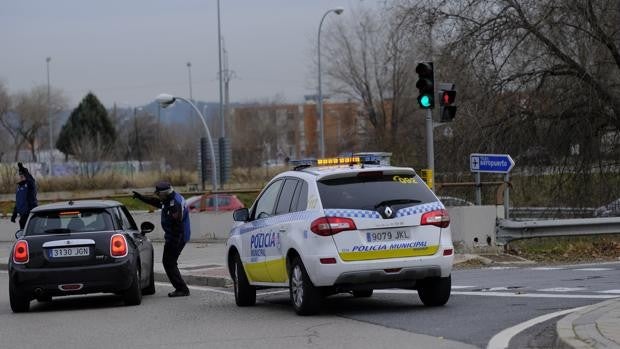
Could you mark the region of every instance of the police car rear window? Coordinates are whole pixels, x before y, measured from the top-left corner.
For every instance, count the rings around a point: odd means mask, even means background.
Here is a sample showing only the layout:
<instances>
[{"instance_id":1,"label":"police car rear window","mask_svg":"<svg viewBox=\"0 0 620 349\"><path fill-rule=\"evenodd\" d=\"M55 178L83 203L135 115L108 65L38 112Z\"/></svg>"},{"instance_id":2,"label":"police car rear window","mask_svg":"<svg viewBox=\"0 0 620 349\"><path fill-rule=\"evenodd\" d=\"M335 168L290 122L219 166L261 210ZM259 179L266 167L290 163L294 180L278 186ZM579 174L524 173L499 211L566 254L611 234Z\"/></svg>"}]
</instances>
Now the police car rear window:
<instances>
[{"instance_id":1,"label":"police car rear window","mask_svg":"<svg viewBox=\"0 0 620 349\"><path fill-rule=\"evenodd\" d=\"M408 174L389 174L372 173L361 173L354 177L346 177L321 180L317 184L324 209L336 208L369 210L376 210L378 206L387 205L397 208L438 201L419 177Z\"/></svg>"}]
</instances>

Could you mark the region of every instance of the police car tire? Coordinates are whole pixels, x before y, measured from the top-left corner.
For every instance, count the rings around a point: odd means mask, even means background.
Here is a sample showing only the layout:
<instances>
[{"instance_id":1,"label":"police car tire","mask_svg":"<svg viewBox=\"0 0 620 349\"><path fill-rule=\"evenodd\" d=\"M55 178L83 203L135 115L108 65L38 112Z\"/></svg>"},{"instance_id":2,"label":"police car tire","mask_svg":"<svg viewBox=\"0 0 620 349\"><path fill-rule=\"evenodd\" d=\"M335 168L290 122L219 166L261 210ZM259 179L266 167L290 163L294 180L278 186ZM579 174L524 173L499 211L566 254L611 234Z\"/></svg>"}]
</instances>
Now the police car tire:
<instances>
[{"instance_id":1,"label":"police car tire","mask_svg":"<svg viewBox=\"0 0 620 349\"><path fill-rule=\"evenodd\" d=\"M418 296L425 306L442 306L446 304L450 296L451 286L451 276L446 277L430 278L420 281L418 288Z\"/></svg>"},{"instance_id":2,"label":"police car tire","mask_svg":"<svg viewBox=\"0 0 620 349\"><path fill-rule=\"evenodd\" d=\"M256 301L256 288L250 285L249 283L239 256L237 255L234 259L233 263L234 273L234 278L233 282L235 299L237 306L251 306L255 305Z\"/></svg>"},{"instance_id":3,"label":"police car tire","mask_svg":"<svg viewBox=\"0 0 620 349\"><path fill-rule=\"evenodd\" d=\"M373 290L371 289L367 290L354 290L352 293L354 297L359 298L364 298L371 297L373 294Z\"/></svg>"},{"instance_id":4,"label":"police car tire","mask_svg":"<svg viewBox=\"0 0 620 349\"><path fill-rule=\"evenodd\" d=\"M27 312L30 307L30 300L20 292L16 288L13 282L9 281L9 288L10 304L11 308L14 313L18 313Z\"/></svg>"},{"instance_id":5,"label":"police car tire","mask_svg":"<svg viewBox=\"0 0 620 349\"><path fill-rule=\"evenodd\" d=\"M320 309L321 295L320 289L314 286L308 275L306 270L300 258L295 256L291 265L289 280L289 289L291 302L297 315L312 315L318 313Z\"/></svg>"},{"instance_id":6,"label":"police car tire","mask_svg":"<svg viewBox=\"0 0 620 349\"><path fill-rule=\"evenodd\" d=\"M133 278L131 286L123 293L124 303L129 306L133 305L137 305L141 304L142 296L142 291L140 287L140 273L139 269L136 269L136 272Z\"/></svg>"}]
</instances>

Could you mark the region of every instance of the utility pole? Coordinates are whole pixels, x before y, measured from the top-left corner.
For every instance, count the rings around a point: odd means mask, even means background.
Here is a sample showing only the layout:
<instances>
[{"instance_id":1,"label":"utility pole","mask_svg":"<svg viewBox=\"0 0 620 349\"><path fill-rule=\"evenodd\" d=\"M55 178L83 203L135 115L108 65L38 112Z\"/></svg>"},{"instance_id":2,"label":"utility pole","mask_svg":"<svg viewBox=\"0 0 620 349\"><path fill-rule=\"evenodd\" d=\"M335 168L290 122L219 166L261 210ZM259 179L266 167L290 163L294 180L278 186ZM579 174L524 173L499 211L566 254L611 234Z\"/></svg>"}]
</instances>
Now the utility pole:
<instances>
[{"instance_id":1,"label":"utility pole","mask_svg":"<svg viewBox=\"0 0 620 349\"><path fill-rule=\"evenodd\" d=\"M53 176L53 129L51 113L50 96L50 78L49 65L51 60L51 56L46 58L47 74L47 110L49 134L49 152L48 156L49 176Z\"/></svg>"}]
</instances>

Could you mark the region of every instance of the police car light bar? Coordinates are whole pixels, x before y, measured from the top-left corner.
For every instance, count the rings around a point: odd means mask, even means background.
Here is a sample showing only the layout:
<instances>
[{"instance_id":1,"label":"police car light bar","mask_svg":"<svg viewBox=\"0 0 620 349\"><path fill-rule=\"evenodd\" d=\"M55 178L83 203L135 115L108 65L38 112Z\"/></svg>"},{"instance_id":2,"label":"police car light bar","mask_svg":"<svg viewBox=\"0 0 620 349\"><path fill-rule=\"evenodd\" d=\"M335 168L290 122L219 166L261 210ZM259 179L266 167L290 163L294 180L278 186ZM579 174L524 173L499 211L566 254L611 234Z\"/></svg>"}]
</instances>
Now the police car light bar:
<instances>
[{"instance_id":1,"label":"police car light bar","mask_svg":"<svg viewBox=\"0 0 620 349\"><path fill-rule=\"evenodd\" d=\"M363 153L358 153L350 155L337 157L316 159L312 158L295 160L290 160L289 164L293 165L295 170L299 170L304 168L316 166L320 167L323 166L336 166L369 165L390 165L390 161L391 153L377 152L367 152Z\"/></svg>"}]
</instances>

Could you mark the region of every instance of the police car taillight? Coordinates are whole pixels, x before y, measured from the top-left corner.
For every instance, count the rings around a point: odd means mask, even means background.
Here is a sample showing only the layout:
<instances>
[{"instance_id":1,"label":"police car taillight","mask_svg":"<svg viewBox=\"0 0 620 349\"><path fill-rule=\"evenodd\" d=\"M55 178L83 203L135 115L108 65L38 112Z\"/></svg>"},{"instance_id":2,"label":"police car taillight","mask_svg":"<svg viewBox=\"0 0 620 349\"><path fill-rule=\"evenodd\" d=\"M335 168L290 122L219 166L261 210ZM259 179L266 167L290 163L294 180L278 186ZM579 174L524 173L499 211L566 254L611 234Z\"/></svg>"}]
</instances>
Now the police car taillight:
<instances>
[{"instance_id":1,"label":"police car taillight","mask_svg":"<svg viewBox=\"0 0 620 349\"><path fill-rule=\"evenodd\" d=\"M110 255L113 257L117 257L117 258L126 256L127 254L127 242L125 238L122 234L116 234L111 236L110 243Z\"/></svg>"},{"instance_id":2,"label":"police car taillight","mask_svg":"<svg viewBox=\"0 0 620 349\"><path fill-rule=\"evenodd\" d=\"M449 226L450 222L450 218L446 209L441 209L440 210L436 210L424 213L421 218L421 225L433 225L441 228L445 228Z\"/></svg>"},{"instance_id":3,"label":"police car taillight","mask_svg":"<svg viewBox=\"0 0 620 349\"><path fill-rule=\"evenodd\" d=\"M316 234L322 236L328 236L336 234L343 231L350 230L357 230L356 226L353 220L349 218L337 217L322 217L314 220L311 224L311 231Z\"/></svg>"},{"instance_id":4,"label":"police car taillight","mask_svg":"<svg viewBox=\"0 0 620 349\"><path fill-rule=\"evenodd\" d=\"M29 249L27 241L23 240L18 240L14 246L13 255L13 262L17 264L24 264L28 262L29 260Z\"/></svg>"}]
</instances>

